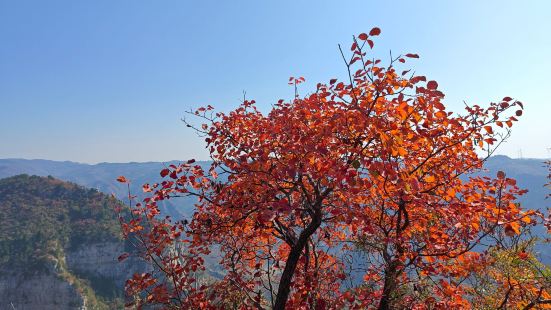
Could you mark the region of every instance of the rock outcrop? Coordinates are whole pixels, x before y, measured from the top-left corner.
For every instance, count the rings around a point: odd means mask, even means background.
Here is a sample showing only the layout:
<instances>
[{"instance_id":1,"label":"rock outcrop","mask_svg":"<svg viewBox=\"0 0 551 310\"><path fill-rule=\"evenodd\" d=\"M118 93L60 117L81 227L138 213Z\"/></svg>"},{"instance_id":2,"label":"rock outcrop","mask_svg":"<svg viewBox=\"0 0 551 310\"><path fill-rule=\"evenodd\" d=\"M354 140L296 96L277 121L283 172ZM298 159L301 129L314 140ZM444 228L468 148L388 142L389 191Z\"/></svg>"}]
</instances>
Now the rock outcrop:
<instances>
[{"instance_id":1,"label":"rock outcrop","mask_svg":"<svg viewBox=\"0 0 551 310\"><path fill-rule=\"evenodd\" d=\"M76 287L58 275L53 273L43 273L27 274L21 270L11 270L13 271L2 270L0 277L0 309L19 310L35 310L82 309L86 309L85 297L77 291Z\"/></svg>"},{"instance_id":2,"label":"rock outcrop","mask_svg":"<svg viewBox=\"0 0 551 310\"><path fill-rule=\"evenodd\" d=\"M27 310L42 309L47 310L113 308L120 306L122 302L121 298L125 282L133 273L145 270L145 265L131 258L120 263L117 256L124 251L124 242L105 242L92 244L84 244L74 249L65 250L65 255L59 259L52 258L46 269L31 271L20 268L6 269L0 271L0 310ZM118 304L112 301L118 297Z\"/></svg>"}]
</instances>

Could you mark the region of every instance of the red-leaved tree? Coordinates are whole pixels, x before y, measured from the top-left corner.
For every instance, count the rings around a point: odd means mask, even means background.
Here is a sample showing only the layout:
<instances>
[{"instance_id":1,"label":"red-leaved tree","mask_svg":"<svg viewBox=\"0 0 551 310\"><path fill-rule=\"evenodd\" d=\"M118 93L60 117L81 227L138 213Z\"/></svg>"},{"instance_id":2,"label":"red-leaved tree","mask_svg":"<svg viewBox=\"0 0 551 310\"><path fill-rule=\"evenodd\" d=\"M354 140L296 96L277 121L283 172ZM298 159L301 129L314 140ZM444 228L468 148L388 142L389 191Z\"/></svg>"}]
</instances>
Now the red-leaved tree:
<instances>
[{"instance_id":1,"label":"red-leaved tree","mask_svg":"<svg viewBox=\"0 0 551 310\"><path fill-rule=\"evenodd\" d=\"M348 74L347 80L318 84L314 93L301 97L295 90L295 98L289 102L281 100L266 114L260 112L253 101L246 101L228 114L214 112L210 105L194 112L205 124L193 128L204 136L212 161L208 170L190 161L162 170L163 183L143 186L149 197L131 207L133 217L122 219L124 233L136 246L138 255L153 265L153 271L136 275L127 282L127 292L137 304L155 304L170 308L296 309L333 309L462 308L471 306L465 279L481 269L487 260L482 242L499 229L512 237L531 222L531 213L522 211L515 200L525 192L501 172L494 178L474 176L482 167L483 162L510 133L510 128L522 113L522 103L508 97L484 107L478 105L466 106L463 115L446 111L437 82L397 68L408 59L419 57L415 54L392 56L387 64L367 56L380 29L375 28L354 38L350 58L340 49ZM158 202L180 196L195 196L197 201L193 218L177 221L160 216ZM204 261L211 251L220 252L221 277L199 277L206 272ZM291 78L290 83L297 86L304 78Z\"/></svg>"}]
</instances>

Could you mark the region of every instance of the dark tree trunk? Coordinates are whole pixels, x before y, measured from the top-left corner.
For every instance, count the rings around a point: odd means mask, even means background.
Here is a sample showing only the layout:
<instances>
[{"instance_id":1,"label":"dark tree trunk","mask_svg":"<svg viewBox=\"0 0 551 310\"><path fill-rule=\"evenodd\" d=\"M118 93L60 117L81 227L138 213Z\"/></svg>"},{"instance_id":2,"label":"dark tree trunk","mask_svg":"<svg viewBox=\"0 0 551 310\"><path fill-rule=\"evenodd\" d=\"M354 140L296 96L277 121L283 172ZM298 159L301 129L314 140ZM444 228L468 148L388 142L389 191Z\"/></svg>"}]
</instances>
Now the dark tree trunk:
<instances>
[{"instance_id":1,"label":"dark tree trunk","mask_svg":"<svg viewBox=\"0 0 551 310\"><path fill-rule=\"evenodd\" d=\"M392 304L392 295L395 291L397 286L398 268L398 262L394 260L385 270L385 275L383 293L378 309L381 310L386 310L393 309Z\"/></svg>"},{"instance_id":2,"label":"dark tree trunk","mask_svg":"<svg viewBox=\"0 0 551 310\"><path fill-rule=\"evenodd\" d=\"M297 241L292 247L287 259L286 263L278 288L278 290L274 306L274 310L283 310L289 297L291 287L291 283L300 258L306 246L309 239L321 225L321 212L317 211L309 225L301 232Z\"/></svg>"},{"instance_id":3,"label":"dark tree trunk","mask_svg":"<svg viewBox=\"0 0 551 310\"><path fill-rule=\"evenodd\" d=\"M383 293L378 309L381 310L387 310L394 309L393 302L394 295L398 286L398 277L401 273L402 264L399 259L404 255L404 249L400 240L402 233L409 225L409 217L406 208L406 203L401 199L398 208L396 226L396 237L397 241L396 248L396 255L394 258L386 253L384 255L386 263L388 264L384 271L385 273ZM404 222L402 225L402 215L404 218Z\"/></svg>"}]
</instances>

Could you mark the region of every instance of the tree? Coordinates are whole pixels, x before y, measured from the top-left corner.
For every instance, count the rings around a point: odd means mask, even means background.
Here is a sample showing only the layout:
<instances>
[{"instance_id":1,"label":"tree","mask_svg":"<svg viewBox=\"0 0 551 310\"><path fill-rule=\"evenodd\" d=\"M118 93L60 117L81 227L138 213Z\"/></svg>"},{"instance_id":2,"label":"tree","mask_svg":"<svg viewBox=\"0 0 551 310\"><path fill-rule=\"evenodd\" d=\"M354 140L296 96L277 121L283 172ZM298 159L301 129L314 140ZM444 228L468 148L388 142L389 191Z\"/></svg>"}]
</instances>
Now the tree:
<instances>
[{"instance_id":1,"label":"tree","mask_svg":"<svg viewBox=\"0 0 551 310\"><path fill-rule=\"evenodd\" d=\"M470 287L468 293L477 309L551 309L551 269L538 260L534 247L539 238L531 236L531 228L535 223L523 227L520 235L506 236L502 231L495 234L495 245L490 247L486 256L484 264L480 264L468 279Z\"/></svg>"},{"instance_id":2,"label":"tree","mask_svg":"<svg viewBox=\"0 0 551 310\"><path fill-rule=\"evenodd\" d=\"M304 97L298 96L297 87L305 78L290 78L290 84L295 86L295 98L289 102L281 100L265 115L257 109L254 101L244 100L239 107L227 114L214 112L211 106L197 109L194 114L206 123L199 127L188 125L204 136L212 161L210 169L203 169L192 160L180 165L173 165L161 171L163 183L143 186L151 196L132 207L133 218L122 222L126 236L134 241L142 257L156 266L157 273L137 275L127 283L127 291L140 303L153 303L182 308L296 308L304 306L320 309L341 307L391 309L407 305L413 308L464 307L469 304L465 286L454 278L469 274L472 266L484 261L482 252L473 250L488 236L500 229L511 235L517 234L529 215L513 202L525 192L501 172L493 179L482 177L459 178L481 170L484 160L510 135L510 128L522 113L522 103L507 97L484 108L477 105L467 106L462 116L446 111L437 82L397 69L406 59L419 58L416 54L391 56L388 64L367 57L367 50L374 47L372 39L381 32L375 28L354 38L350 58L340 49L348 74L348 82L332 80L327 84L318 84L315 92ZM159 217L158 202L180 196L196 196L198 200L193 219L180 221ZM223 278L203 285L196 285L196 271L205 271L204 258L214 249L221 251L221 263L226 272ZM358 248L362 254L364 268L349 270Z\"/></svg>"}]
</instances>

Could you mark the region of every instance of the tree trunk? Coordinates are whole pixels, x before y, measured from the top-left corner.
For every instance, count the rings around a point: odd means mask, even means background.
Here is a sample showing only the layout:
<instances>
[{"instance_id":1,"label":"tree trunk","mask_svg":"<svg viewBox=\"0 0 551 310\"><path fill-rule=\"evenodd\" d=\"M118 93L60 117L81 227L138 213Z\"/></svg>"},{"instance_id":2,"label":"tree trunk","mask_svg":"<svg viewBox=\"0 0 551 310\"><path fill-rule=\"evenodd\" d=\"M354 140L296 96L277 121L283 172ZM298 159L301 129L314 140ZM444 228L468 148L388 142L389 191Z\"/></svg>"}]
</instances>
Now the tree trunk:
<instances>
[{"instance_id":1,"label":"tree trunk","mask_svg":"<svg viewBox=\"0 0 551 310\"><path fill-rule=\"evenodd\" d=\"M385 270L385 276L383 292L380 303L378 309L381 310L386 310L393 309L392 304L392 294L396 291L398 272L398 265L399 265L398 261L393 261Z\"/></svg>"},{"instance_id":2,"label":"tree trunk","mask_svg":"<svg viewBox=\"0 0 551 310\"><path fill-rule=\"evenodd\" d=\"M291 287L291 283L301 255L306 246L309 239L321 225L321 212L316 212L310 224L301 232L296 244L291 247L291 250L287 258L286 264L282 275L280 281L274 306L274 310L283 310L289 297Z\"/></svg>"}]
</instances>

